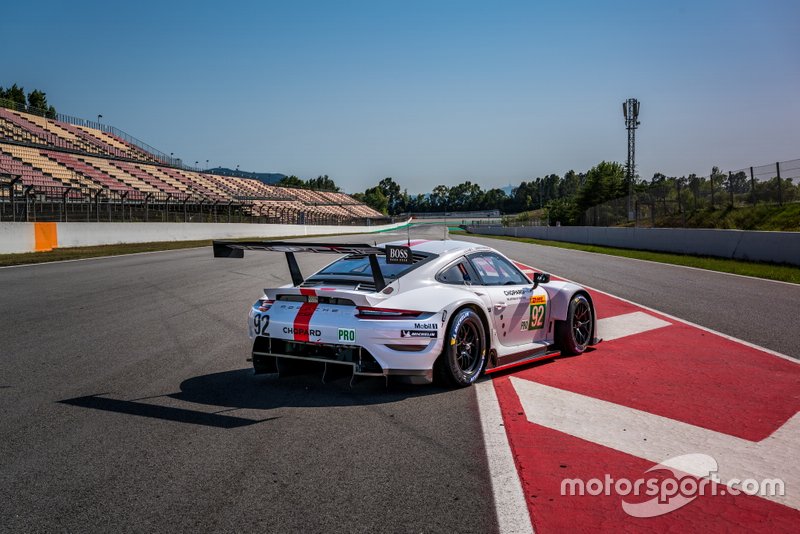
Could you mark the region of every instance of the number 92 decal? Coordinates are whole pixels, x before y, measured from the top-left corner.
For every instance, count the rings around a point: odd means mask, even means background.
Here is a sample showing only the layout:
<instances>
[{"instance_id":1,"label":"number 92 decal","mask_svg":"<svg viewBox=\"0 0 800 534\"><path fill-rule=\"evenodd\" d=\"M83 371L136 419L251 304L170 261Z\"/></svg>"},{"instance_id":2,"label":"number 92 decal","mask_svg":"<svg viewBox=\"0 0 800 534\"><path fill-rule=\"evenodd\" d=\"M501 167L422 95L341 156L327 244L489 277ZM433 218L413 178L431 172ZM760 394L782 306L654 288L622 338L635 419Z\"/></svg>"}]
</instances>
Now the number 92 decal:
<instances>
[{"instance_id":1,"label":"number 92 decal","mask_svg":"<svg viewBox=\"0 0 800 534\"><path fill-rule=\"evenodd\" d=\"M269 322L269 315L254 314L253 319L253 324L254 330L256 335L266 335Z\"/></svg>"},{"instance_id":2,"label":"number 92 decal","mask_svg":"<svg viewBox=\"0 0 800 534\"><path fill-rule=\"evenodd\" d=\"M545 314L546 308L546 304L535 304L530 306L530 318L528 324L528 330L535 330L540 329L544 327Z\"/></svg>"}]
</instances>

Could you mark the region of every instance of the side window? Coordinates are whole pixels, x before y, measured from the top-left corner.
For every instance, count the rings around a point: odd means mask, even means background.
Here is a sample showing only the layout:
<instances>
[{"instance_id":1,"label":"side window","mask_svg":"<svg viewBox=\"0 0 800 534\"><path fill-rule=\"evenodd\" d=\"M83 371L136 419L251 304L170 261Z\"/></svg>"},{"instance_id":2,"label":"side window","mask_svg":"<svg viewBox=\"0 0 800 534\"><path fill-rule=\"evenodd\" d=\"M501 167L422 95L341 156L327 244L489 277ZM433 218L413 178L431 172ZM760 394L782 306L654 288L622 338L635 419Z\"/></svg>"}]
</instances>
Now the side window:
<instances>
[{"instance_id":1,"label":"side window","mask_svg":"<svg viewBox=\"0 0 800 534\"><path fill-rule=\"evenodd\" d=\"M529 283L517 268L507 260L495 254L489 253L481 253L469 257L471 262L481 279L484 285L524 285Z\"/></svg>"},{"instance_id":2,"label":"side window","mask_svg":"<svg viewBox=\"0 0 800 534\"><path fill-rule=\"evenodd\" d=\"M462 285L473 282L472 276L469 275L470 270L465 260L462 259L446 268L437 275L436 279L442 283L449 284Z\"/></svg>"}]
</instances>

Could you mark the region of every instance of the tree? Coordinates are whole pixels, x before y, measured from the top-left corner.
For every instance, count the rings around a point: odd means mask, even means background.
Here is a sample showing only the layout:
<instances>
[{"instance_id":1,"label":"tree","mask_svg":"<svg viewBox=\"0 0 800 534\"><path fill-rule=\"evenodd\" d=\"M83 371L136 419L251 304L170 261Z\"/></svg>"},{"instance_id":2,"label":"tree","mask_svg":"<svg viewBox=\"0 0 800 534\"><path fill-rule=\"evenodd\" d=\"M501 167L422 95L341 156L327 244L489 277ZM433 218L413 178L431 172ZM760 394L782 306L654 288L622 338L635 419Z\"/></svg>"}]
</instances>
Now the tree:
<instances>
[{"instance_id":1,"label":"tree","mask_svg":"<svg viewBox=\"0 0 800 534\"><path fill-rule=\"evenodd\" d=\"M400 212L399 208L400 194L400 186L394 181L392 177L386 177L379 182L378 186L383 194L387 199L389 212L390 214L394 215Z\"/></svg>"},{"instance_id":2,"label":"tree","mask_svg":"<svg viewBox=\"0 0 800 534\"><path fill-rule=\"evenodd\" d=\"M702 183L702 178L693 173L688 176L688 186L692 193L694 199L693 206L693 211L697 209L698 205L698 200Z\"/></svg>"},{"instance_id":3,"label":"tree","mask_svg":"<svg viewBox=\"0 0 800 534\"><path fill-rule=\"evenodd\" d=\"M546 215L551 224L558 222L565 225L569 225L576 224L579 216L576 204L572 198L560 198L549 201L545 209Z\"/></svg>"},{"instance_id":4,"label":"tree","mask_svg":"<svg viewBox=\"0 0 800 534\"><path fill-rule=\"evenodd\" d=\"M310 189L317 190L331 191L338 192L340 189L331 178L327 175L321 175L316 178L310 179L305 182L305 186Z\"/></svg>"},{"instance_id":5,"label":"tree","mask_svg":"<svg viewBox=\"0 0 800 534\"><path fill-rule=\"evenodd\" d=\"M508 197L503 189L494 188L485 192L483 196L482 203L480 207L481 209L490 210L503 210L504 206L508 199Z\"/></svg>"},{"instance_id":6,"label":"tree","mask_svg":"<svg viewBox=\"0 0 800 534\"><path fill-rule=\"evenodd\" d=\"M684 213L684 206L683 197L682 193L687 183L687 179L685 175L679 178L675 178L676 196L678 205L678 209L679 213Z\"/></svg>"},{"instance_id":7,"label":"tree","mask_svg":"<svg viewBox=\"0 0 800 534\"><path fill-rule=\"evenodd\" d=\"M749 183L747 174L743 171L738 171L740 172L730 174L727 181L727 188L735 194L740 194L749 192Z\"/></svg>"},{"instance_id":8,"label":"tree","mask_svg":"<svg viewBox=\"0 0 800 534\"><path fill-rule=\"evenodd\" d=\"M0 97L6 101L4 105L13 109L24 111L26 107L26 97L24 88L17 86L17 84L13 84L10 88L6 89L0 88Z\"/></svg>"},{"instance_id":9,"label":"tree","mask_svg":"<svg viewBox=\"0 0 800 534\"><path fill-rule=\"evenodd\" d=\"M715 203L715 191L718 185L722 185L726 177L720 170L718 166L713 166L712 169L711 174L709 178L710 182L711 194L711 206L713 210Z\"/></svg>"},{"instance_id":10,"label":"tree","mask_svg":"<svg viewBox=\"0 0 800 534\"><path fill-rule=\"evenodd\" d=\"M437 185L433 190L429 198L431 209L438 211L446 211L448 208L450 193L449 188L444 185Z\"/></svg>"},{"instance_id":11,"label":"tree","mask_svg":"<svg viewBox=\"0 0 800 534\"><path fill-rule=\"evenodd\" d=\"M624 171L621 164L614 162L608 162L604 161L589 170L586 174L585 181L576 198L576 203L580 212L584 212L588 208L605 202L609 200L622 197L626 194Z\"/></svg>"},{"instance_id":12,"label":"tree","mask_svg":"<svg viewBox=\"0 0 800 534\"><path fill-rule=\"evenodd\" d=\"M50 118L56 118L56 110L52 105L48 105L45 92L35 89L26 95L23 87L14 84L8 89L0 87L0 106L7 107L24 112L35 113Z\"/></svg>"},{"instance_id":13,"label":"tree","mask_svg":"<svg viewBox=\"0 0 800 534\"><path fill-rule=\"evenodd\" d=\"M387 216L388 213L388 200L379 187L377 186L367 189L364 194L362 201L372 208Z\"/></svg>"},{"instance_id":14,"label":"tree","mask_svg":"<svg viewBox=\"0 0 800 534\"><path fill-rule=\"evenodd\" d=\"M572 197L577 194L581 186L581 175L576 174L574 170L569 170L564 176L559 185L558 197Z\"/></svg>"},{"instance_id":15,"label":"tree","mask_svg":"<svg viewBox=\"0 0 800 534\"><path fill-rule=\"evenodd\" d=\"M482 200L483 192L481 188L478 184L474 184L470 181L466 181L450 188L448 196L448 211L466 211L478 209Z\"/></svg>"},{"instance_id":16,"label":"tree","mask_svg":"<svg viewBox=\"0 0 800 534\"><path fill-rule=\"evenodd\" d=\"M307 186L306 182L294 175L290 175L292 176L287 176L283 178L279 181L277 185L287 187L306 188Z\"/></svg>"}]
</instances>

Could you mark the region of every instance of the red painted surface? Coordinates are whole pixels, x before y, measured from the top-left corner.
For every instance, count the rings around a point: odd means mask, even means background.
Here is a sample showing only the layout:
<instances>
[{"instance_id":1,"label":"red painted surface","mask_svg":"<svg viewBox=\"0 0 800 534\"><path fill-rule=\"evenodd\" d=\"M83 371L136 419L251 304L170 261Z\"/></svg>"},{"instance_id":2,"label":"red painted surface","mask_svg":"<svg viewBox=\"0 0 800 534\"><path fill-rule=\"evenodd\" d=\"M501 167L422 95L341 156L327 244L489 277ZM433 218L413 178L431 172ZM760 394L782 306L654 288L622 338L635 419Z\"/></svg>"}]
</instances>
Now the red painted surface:
<instances>
[{"instance_id":1,"label":"red painted surface","mask_svg":"<svg viewBox=\"0 0 800 534\"><path fill-rule=\"evenodd\" d=\"M798 531L800 511L755 496L739 495L701 496L679 510L655 518L635 518L626 514L621 507L622 496L561 496L561 482L564 478L603 479L606 473L615 478L640 479L654 463L561 432L528 422L509 377L513 376L644 411L752 441L760 441L779 428L800 409L800 365L647 310L608 295L592 292L599 319L639 311L670 322L669 326L602 343L581 356L558 358L496 375L493 381L534 527L539 532L616 530L620 531ZM626 497L631 502L647 499Z\"/></svg>"},{"instance_id":2,"label":"red painted surface","mask_svg":"<svg viewBox=\"0 0 800 534\"><path fill-rule=\"evenodd\" d=\"M311 319L319 304L307 302L302 304L294 320L293 326L294 330L294 340L299 341L308 342L309 338L308 331ZM301 295L310 296L316 296L316 291L312 289L300 289Z\"/></svg>"}]
</instances>

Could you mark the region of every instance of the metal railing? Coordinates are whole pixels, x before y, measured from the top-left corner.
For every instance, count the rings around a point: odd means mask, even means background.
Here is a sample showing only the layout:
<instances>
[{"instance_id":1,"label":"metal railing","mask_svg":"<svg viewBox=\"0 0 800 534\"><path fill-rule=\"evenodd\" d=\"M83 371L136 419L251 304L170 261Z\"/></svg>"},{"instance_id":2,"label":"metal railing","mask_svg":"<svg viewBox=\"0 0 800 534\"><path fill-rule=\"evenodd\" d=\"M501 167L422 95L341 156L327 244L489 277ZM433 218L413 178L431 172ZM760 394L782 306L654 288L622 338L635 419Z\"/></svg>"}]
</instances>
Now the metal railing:
<instances>
[{"instance_id":1,"label":"metal railing","mask_svg":"<svg viewBox=\"0 0 800 534\"><path fill-rule=\"evenodd\" d=\"M630 203L627 195L589 208L583 214L579 224L594 226L615 226L624 225L678 227L687 226L687 218L701 212L761 205L777 206L800 201L800 159L787 161L712 174L708 176L666 177L638 185ZM629 207L633 208L633 213L628 212Z\"/></svg>"},{"instance_id":2,"label":"metal railing","mask_svg":"<svg viewBox=\"0 0 800 534\"><path fill-rule=\"evenodd\" d=\"M103 123L60 113L52 115L49 111L22 104L6 99L0 99L0 107L47 118L60 122L77 126L95 129L108 133L137 148L144 151L154 159L161 163L172 166L184 168L188 170L201 170L183 164L180 159L166 154L133 136L113 126Z\"/></svg>"},{"instance_id":3,"label":"metal railing","mask_svg":"<svg viewBox=\"0 0 800 534\"><path fill-rule=\"evenodd\" d=\"M102 189L25 185L20 178L0 169L0 221L27 222L192 222L333 225L348 226L386 224L390 219L374 219L317 212L310 206L308 210L267 202L213 202L190 196L180 199L165 193L143 193L133 194Z\"/></svg>"}]
</instances>

